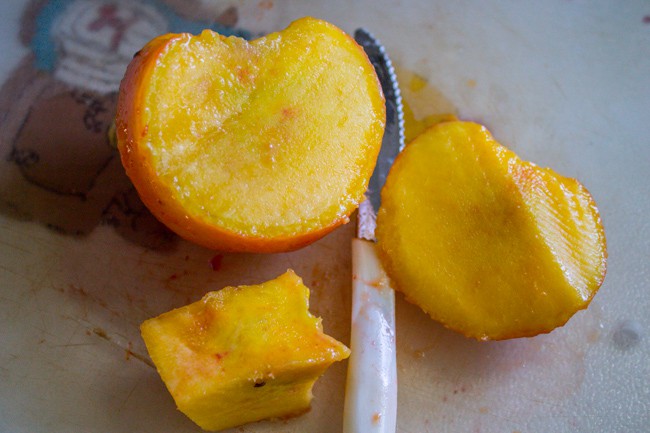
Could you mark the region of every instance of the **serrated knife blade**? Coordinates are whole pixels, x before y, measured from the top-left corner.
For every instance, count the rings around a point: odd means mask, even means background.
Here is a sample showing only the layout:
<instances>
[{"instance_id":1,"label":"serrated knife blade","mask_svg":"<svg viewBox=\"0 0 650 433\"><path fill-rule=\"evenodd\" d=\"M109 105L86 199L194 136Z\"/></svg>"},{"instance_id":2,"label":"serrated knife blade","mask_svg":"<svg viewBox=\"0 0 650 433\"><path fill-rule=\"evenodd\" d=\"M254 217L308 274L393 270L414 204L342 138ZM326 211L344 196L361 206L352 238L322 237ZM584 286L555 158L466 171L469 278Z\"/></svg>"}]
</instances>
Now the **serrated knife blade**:
<instances>
[{"instance_id":1,"label":"serrated knife blade","mask_svg":"<svg viewBox=\"0 0 650 433\"><path fill-rule=\"evenodd\" d=\"M396 157L405 146L403 105L400 91L395 71L391 61L382 44L365 29L356 29L355 34L355 40L363 48L376 71L385 98L386 110L386 122L382 144L374 171L370 180L366 194L367 199L369 203L362 203L358 220L357 233L358 237L374 241L375 216L379 209L381 202L380 194L389 171Z\"/></svg>"}]
</instances>

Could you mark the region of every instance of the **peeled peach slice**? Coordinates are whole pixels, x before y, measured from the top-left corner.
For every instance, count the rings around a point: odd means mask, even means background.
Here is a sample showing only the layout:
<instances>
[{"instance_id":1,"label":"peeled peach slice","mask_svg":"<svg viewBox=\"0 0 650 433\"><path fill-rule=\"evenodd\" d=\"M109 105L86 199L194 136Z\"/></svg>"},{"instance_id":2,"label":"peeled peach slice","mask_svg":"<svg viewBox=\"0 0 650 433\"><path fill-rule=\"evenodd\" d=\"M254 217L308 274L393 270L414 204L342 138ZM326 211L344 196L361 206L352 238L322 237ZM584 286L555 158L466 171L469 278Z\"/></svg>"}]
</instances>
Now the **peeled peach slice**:
<instances>
[{"instance_id":1,"label":"peeled peach slice","mask_svg":"<svg viewBox=\"0 0 650 433\"><path fill-rule=\"evenodd\" d=\"M121 85L116 120L118 144L124 166L143 201L156 217L182 237L211 248L230 251L274 252L295 249L314 241L348 220L362 198L373 170L381 143L385 118L384 100L375 71L361 47L334 25L312 18L302 18L281 31L250 42L236 37L225 37L207 30L197 36L186 34L168 34L154 39L137 54L129 66Z\"/></svg>"},{"instance_id":2,"label":"peeled peach slice","mask_svg":"<svg viewBox=\"0 0 650 433\"><path fill-rule=\"evenodd\" d=\"M382 192L382 203L377 222L377 236L382 259L396 288L433 318L450 328L477 339L502 339L546 333L563 324L577 311L586 308L603 281L606 270L606 251L605 234L597 208L589 192L578 182L521 159L494 140L486 128L474 123L456 121L442 123L427 130L412 142L397 158Z\"/></svg>"},{"instance_id":3,"label":"peeled peach slice","mask_svg":"<svg viewBox=\"0 0 650 433\"><path fill-rule=\"evenodd\" d=\"M199 301L148 320L141 325L141 332L149 353L160 375L180 410L202 428L208 430L219 430L267 418L282 418L301 414L309 410L314 383L332 363L349 357L349 349L333 338L323 333L322 321L309 313L309 290L295 273L290 270L277 278L259 285L231 287L207 294Z\"/></svg>"}]
</instances>

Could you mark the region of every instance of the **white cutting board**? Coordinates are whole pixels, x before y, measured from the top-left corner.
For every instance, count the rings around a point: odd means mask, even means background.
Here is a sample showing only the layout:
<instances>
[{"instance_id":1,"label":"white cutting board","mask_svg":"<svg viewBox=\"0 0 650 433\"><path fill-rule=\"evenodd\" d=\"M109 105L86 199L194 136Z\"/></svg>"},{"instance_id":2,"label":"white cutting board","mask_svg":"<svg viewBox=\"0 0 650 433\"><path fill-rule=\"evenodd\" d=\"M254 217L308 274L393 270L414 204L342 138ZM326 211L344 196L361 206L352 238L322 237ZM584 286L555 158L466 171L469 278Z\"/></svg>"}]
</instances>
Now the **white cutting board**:
<instances>
[{"instance_id":1,"label":"white cutting board","mask_svg":"<svg viewBox=\"0 0 650 433\"><path fill-rule=\"evenodd\" d=\"M646 1L421 1L312 2L268 1L206 3L216 16L228 5L238 6L239 26L258 32L278 31L294 19L308 14L331 21L349 32L362 25L381 39L396 64L427 79L436 98L430 104L407 92L417 114L430 114L427 110L452 111L462 118L484 122L496 138L525 158L582 181L596 198L606 229L609 254L607 279L588 310L576 314L566 326L545 336L501 342L474 342L446 330L397 295L399 404L398 432L650 432L650 166L650 4ZM5 196L16 188L12 203L0 205L0 432L195 432L200 430L178 412L149 361L137 327L142 320L198 299L207 291L231 285L262 282L292 267L311 286L311 310L323 318L325 331L344 342L349 343L351 223L298 253L274 255L223 255L215 271L209 264L217 254L174 238L160 239L147 219L132 232L101 224L78 236L57 232L36 221L60 213L59 221L77 208L20 186L22 175L5 161L2 186ZM340 432L346 362L332 367L316 385L312 412L296 419L278 423L262 422L232 430L238 432ZM27 68L18 75L12 72L31 52L18 38L24 1L0 2L0 82L13 76L17 83L31 73L35 101L53 86L62 92L73 83ZM17 104L0 106L0 119L18 132L29 111L24 94L8 92ZM10 134L0 129L3 153ZM155 29L155 16L144 30ZM79 214L89 209L79 204Z\"/></svg>"}]
</instances>

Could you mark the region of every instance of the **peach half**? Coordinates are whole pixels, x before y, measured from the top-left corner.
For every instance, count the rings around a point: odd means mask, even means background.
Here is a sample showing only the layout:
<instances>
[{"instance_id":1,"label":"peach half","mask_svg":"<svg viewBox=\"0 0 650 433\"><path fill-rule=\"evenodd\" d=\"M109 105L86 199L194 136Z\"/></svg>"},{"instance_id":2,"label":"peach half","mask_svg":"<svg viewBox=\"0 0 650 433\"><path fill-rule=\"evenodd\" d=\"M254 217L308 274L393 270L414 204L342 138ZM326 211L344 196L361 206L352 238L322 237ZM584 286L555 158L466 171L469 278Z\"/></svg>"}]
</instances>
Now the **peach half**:
<instances>
[{"instance_id":1,"label":"peach half","mask_svg":"<svg viewBox=\"0 0 650 433\"><path fill-rule=\"evenodd\" d=\"M376 162L383 134L385 119L385 102L375 71L363 50L354 40L332 24L313 18L302 18L283 30L249 42L238 37L226 37L207 30L196 36L188 34L167 34L152 40L134 57L121 84L116 121L118 145L123 164L144 203L157 218L182 237L206 247L225 251L274 252L293 250L313 242L347 221L362 199Z\"/></svg>"},{"instance_id":2,"label":"peach half","mask_svg":"<svg viewBox=\"0 0 650 433\"><path fill-rule=\"evenodd\" d=\"M483 126L469 122L453 121L439 124L419 135L396 159L382 191L382 202L377 221L377 235L381 258L396 289L442 324L467 336L483 340L497 340L546 333L563 324L578 310L586 308L604 280L607 256L605 234L598 210L590 193L577 181L523 160L496 141Z\"/></svg>"}]
</instances>

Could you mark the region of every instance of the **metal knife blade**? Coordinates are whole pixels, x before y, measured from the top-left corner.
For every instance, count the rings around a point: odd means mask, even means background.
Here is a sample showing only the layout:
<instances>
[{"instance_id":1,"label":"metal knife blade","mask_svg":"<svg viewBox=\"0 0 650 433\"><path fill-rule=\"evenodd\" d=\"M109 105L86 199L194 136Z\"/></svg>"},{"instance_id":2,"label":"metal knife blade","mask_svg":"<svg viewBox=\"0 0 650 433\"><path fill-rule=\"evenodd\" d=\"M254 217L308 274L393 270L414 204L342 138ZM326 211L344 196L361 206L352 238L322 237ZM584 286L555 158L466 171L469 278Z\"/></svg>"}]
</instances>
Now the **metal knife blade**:
<instances>
[{"instance_id":1,"label":"metal knife blade","mask_svg":"<svg viewBox=\"0 0 650 433\"><path fill-rule=\"evenodd\" d=\"M386 101L386 123L384 136L376 167L370 182L366 197L359 207L357 226L357 238L352 241L353 276L351 342L352 353L349 360L344 415L343 433L394 433L396 428L397 388L395 333L394 294L375 250L375 216L381 202L380 193L394 159L404 146L404 131L402 101L394 69L382 45L366 30L360 29L355 32L355 40L364 48L378 75Z\"/></svg>"},{"instance_id":2,"label":"metal knife blade","mask_svg":"<svg viewBox=\"0 0 650 433\"><path fill-rule=\"evenodd\" d=\"M364 239L374 240L375 218L381 203L381 198L380 194L391 166L399 152L403 149L405 144L403 107L401 94L393 65L384 48L377 39L364 29L357 29L354 36L357 43L362 46L374 67L379 79L386 102L386 124L382 144L374 172L370 180L366 196L369 203L364 202L360 205L357 226L357 236Z\"/></svg>"}]
</instances>

